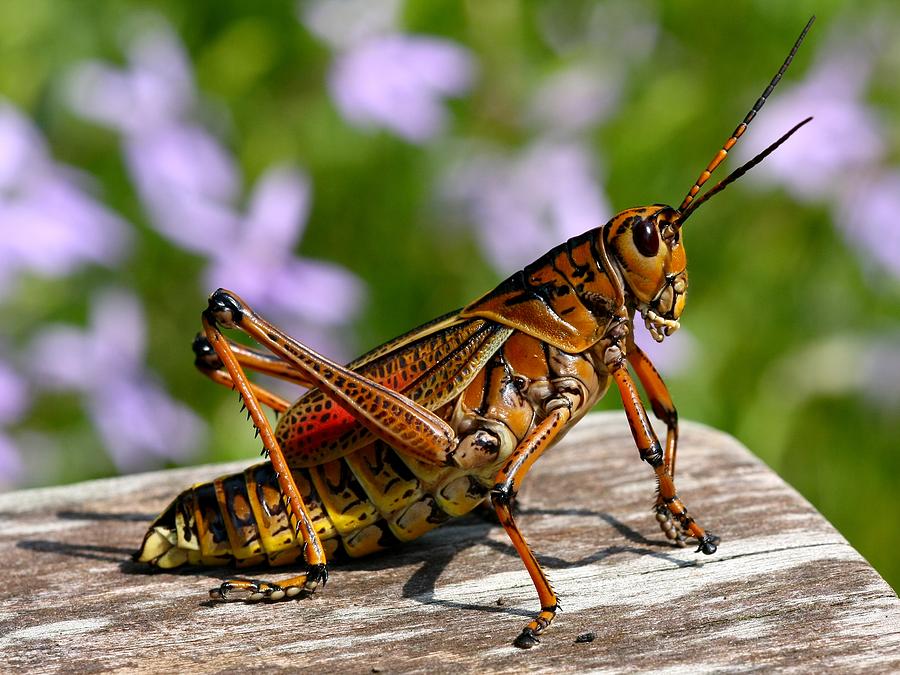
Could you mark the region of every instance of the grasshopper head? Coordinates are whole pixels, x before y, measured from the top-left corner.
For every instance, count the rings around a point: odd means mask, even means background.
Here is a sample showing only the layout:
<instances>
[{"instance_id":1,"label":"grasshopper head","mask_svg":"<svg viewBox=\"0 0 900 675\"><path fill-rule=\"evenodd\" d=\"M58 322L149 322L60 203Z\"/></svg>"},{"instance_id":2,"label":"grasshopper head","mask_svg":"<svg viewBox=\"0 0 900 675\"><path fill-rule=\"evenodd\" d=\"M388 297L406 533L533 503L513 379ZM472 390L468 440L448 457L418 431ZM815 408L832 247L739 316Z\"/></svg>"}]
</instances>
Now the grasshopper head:
<instances>
[{"instance_id":1,"label":"grasshopper head","mask_svg":"<svg viewBox=\"0 0 900 675\"><path fill-rule=\"evenodd\" d=\"M748 127L786 71L815 18L811 17L781 67L761 96L697 179L678 208L662 205L628 209L615 216L603 229L603 236L629 290L634 307L639 310L652 336L659 342L679 328L678 320L685 305L687 286L686 258L681 233L682 227L689 216L708 200L762 161L812 118L806 118L761 152L704 193L698 196L700 190Z\"/></svg>"},{"instance_id":2,"label":"grasshopper head","mask_svg":"<svg viewBox=\"0 0 900 675\"><path fill-rule=\"evenodd\" d=\"M688 282L685 252L681 236L680 213L670 206L655 205L625 210L614 217L606 227L606 242L616 262L634 301L654 339L660 342L679 327L678 320L685 305Z\"/></svg>"}]
</instances>

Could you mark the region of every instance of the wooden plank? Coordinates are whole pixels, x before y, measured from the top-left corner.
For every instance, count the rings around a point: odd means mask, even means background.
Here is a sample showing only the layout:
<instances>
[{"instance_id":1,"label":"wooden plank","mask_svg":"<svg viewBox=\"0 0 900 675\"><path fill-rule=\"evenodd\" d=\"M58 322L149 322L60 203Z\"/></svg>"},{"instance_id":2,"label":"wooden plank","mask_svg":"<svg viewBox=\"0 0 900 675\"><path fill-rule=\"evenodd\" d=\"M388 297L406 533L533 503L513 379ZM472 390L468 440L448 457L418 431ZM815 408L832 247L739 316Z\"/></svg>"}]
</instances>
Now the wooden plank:
<instances>
[{"instance_id":1,"label":"wooden plank","mask_svg":"<svg viewBox=\"0 0 900 675\"><path fill-rule=\"evenodd\" d=\"M731 437L697 424L684 423L678 475L679 491L701 523L723 537L718 553L710 557L667 545L650 513L653 485L651 469L639 461L621 412L590 415L536 466L522 492L520 522L562 598L563 611L537 648L522 652L509 644L537 606L534 589L501 528L474 517L456 521L395 552L334 568L327 589L314 599L258 605L208 603L207 590L229 574L225 569L149 574L129 560L149 521L183 486L244 466L235 464L155 473L0 495L0 663L4 672L126 670L130 672L330 669L337 672L472 671L518 672L530 668L570 671L597 670L733 671L782 669L900 671L900 602L892 590L831 525L804 500ZM594 632L593 642L576 644L577 635Z\"/></svg>"}]
</instances>

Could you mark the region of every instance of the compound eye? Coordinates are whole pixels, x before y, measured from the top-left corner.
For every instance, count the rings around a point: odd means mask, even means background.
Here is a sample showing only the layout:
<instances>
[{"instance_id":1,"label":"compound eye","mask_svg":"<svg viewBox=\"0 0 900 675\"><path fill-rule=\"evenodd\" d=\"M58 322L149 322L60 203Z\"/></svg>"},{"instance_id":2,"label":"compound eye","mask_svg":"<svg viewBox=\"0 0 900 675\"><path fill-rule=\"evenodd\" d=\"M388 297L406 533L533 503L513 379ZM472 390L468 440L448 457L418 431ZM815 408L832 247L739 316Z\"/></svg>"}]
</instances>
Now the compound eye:
<instances>
[{"instance_id":1,"label":"compound eye","mask_svg":"<svg viewBox=\"0 0 900 675\"><path fill-rule=\"evenodd\" d=\"M655 257L659 249L659 235L654 223L651 219L644 219L632 228L633 239L635 246L640 253L646 257Z\"/></svg>"}]
</instances>

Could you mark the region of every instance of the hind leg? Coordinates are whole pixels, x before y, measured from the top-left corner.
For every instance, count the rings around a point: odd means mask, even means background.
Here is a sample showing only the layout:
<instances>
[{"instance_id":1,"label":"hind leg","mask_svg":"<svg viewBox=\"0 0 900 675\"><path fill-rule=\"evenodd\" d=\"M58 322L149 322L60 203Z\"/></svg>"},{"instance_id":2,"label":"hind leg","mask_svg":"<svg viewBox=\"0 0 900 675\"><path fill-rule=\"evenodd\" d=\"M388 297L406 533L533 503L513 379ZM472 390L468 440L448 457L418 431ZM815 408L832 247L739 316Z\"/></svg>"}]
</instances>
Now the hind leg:
<instances>
[{"instance_id":1,"label":"hind leg","mask_svg":"<svg viewBox=\"0 0 900 675\"><path fill-rule=\"evenodd\" d=\"M232 348L219 329L214 312L208 309L203 313L202 321L206 337L235 387L238 391L259 434L276 474L278 485L288 513L289 520L297 535L303 539L303 549L308 568L304 585L311 592L327 579L325 550L314 526L313 522L270 424L262 410L254 387L247 378L239 361Z\"/></svg>"}]
</instances>

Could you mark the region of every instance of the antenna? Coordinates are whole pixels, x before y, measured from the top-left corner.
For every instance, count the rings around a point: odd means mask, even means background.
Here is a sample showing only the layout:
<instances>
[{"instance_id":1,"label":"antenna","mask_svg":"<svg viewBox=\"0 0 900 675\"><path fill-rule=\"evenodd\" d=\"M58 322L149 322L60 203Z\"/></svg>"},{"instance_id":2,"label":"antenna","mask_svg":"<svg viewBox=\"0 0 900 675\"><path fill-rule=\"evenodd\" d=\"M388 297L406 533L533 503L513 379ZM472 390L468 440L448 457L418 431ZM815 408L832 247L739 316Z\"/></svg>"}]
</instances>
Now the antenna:
<instances>
[{"instance_id":1,"label":"antenna","mask_svg":"<svg viewBox=\"0 0 900 675\"><path fill-rule=\"evenodd\" d=\"M740 124L736 127L734 131L703 172L689 191L678 209L679 212L692 211L697 207L688 209L701 187L726 157L728 153L745 131L750 123L763 106L769 96L780 81L793 59L816 17L813 14L795 42L784 62L769 84ZM800 126L808 121L808 119L792 130L785 136L742 168L745 172L773 150ZM731 182L737 178L735 171L726 181ZM724 180L715 190L720 191L727 184ZM705 195L702 201L706 201Z\"/></svg>"},{"instance_id":2,"label":"antenna","mask_svg":"<svg viewBox=\"0 0 900 675\"><path fill-rule=\"evenodd\" d=\"M689 206L681 212L681 217L679 220L679 225L683 223L693 211L714 195L721 191L729 184L735 181L759 163L798 130L814 118L808 117L793 127L776 141L749 161L734 171L695 201L691 202Z\"/></svg>"}]
</instances>

